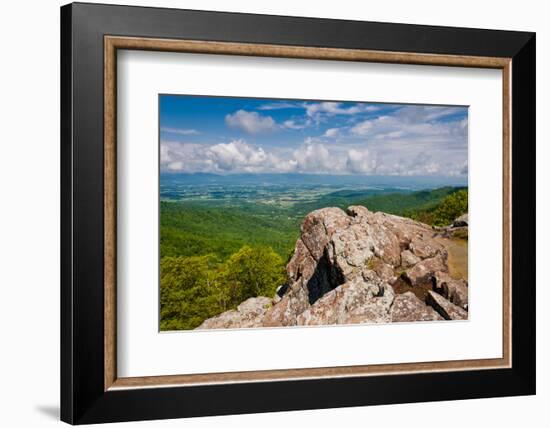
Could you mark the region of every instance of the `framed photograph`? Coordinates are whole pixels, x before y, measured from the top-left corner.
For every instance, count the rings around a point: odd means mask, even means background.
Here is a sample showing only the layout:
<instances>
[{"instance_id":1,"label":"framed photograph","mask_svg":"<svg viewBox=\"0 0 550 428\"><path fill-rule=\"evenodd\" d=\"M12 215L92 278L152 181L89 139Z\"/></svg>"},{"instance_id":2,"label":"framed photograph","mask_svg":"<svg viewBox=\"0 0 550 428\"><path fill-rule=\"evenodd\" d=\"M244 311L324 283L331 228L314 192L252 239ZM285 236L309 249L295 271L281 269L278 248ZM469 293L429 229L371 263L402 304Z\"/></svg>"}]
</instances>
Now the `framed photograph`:
<instances>
[{"instance_id":1,"label":"framed photograph","mask_svg":"<svg viewBox=\"0 0 550 428\"><path fill-rule=\"evenodd\" d=\"M62 196L61 367L61 420L78 424L535 394L535 39L534 33L75 3L61 8L61 192Z\"/></svg>"}]
</instances>

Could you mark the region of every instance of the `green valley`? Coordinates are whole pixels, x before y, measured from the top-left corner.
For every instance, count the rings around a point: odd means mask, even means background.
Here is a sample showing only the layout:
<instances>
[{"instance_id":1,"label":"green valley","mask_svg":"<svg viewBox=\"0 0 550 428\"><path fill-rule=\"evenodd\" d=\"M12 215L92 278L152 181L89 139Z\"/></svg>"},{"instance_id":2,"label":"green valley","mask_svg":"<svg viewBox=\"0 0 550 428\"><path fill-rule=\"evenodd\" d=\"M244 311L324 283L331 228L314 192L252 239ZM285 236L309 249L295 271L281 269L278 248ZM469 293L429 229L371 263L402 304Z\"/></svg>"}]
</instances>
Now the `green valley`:
<instances>
[{"instance_id":1,"label":"green valley","mask_svg":"<svg viewBox=\"0 0 550 428\"><path fill-rule=\"evenodd\" d=\"M277 192L270 191L267 200L261 198L235 198L211 200L162 200L160 204L161 304L161 330L174 330L195 328L208 318L235 307L241 302L261 292L265 295L273 295L276 289L286 282L285 265L291 256L300 233L300 224L307 213L319 208L334 206L344 209L351 205L363 205L371 210L406 216L435 225L448 224L456 217L467 210L467 188L449 186L436 189L419 191L383 189L361 191L344 189L321 192L315 190L299 189L300 195L277 203L273 202ZM288 194L289 189L280 189ZM250 288L250 284L255 284L255 288Z\"/></svg>"}]
</instances>

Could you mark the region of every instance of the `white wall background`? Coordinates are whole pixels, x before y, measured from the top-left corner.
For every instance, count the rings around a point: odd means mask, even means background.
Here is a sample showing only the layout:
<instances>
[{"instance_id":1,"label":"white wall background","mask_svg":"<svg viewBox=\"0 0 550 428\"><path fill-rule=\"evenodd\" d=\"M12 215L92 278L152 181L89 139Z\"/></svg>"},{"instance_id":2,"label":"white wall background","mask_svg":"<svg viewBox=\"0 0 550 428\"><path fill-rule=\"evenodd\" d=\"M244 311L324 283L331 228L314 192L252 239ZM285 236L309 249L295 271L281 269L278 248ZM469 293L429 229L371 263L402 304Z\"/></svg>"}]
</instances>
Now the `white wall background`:
<instances>
[{"instance_id":1,"label":"white wall background","mask_svg":"<svg viewBox=\"0 0 550 428\"><path fill-rule=\"evenodd\" d=\"M0 425L8 427L40 427L58 425L59 389L59 70L59 7L63 2L56 0L28 1L22 2L4 2L0 8L1 53L0 82L0 303ZM355 0L323 1L270 0L259 2L240 0L162 0L130 1L126 4L349 19L537 31L537 123L537 197L538 331L538 396L532 397L508 398L356 408L149 422L140 423L141 426L215 427L346 426L397 426L404 423L409 428L444 424L448 428L488 424L502 428L525 425L542 426L548 417L544 406L550 404L550 370L546 363L549 357L548 311L544 304L550 296L541 267L549 254L546 245L550 238L544 219L550 216L549 197L542 183L550 183L550 169L546 165L550 160L548 117L550 113L549 97L549 75L550 29L547 22L549 14L544 2L533 0L514 1L496 0L482 2L475 0L447 3L436 0L361 2Z\"/></svg>"}]
</instances>

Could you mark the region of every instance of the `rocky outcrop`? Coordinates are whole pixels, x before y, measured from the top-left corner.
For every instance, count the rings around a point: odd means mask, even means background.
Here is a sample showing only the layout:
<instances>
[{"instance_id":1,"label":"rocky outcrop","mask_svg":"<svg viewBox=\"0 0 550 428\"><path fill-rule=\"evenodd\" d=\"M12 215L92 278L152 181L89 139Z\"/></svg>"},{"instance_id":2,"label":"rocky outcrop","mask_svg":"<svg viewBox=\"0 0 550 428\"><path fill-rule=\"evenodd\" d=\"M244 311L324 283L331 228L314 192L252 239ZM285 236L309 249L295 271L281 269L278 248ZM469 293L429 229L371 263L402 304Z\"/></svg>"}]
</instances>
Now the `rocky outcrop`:
<instances>
[{"instance_id":1,"label":"rocky outcrop","mask_svg":"<svg viewBox=\"0 0 550 428\"><path fill-rule=\"evenodd\" d=\"M422 260L404 272L402 276L408 283L414 286L420 285L429 281L430 281L433 276L440 272L447 272L448 269L446 263L446 252L445 255L437 254L436 256Z\"/></svg>"},{"instance_id":2,"label":"rocky outcrop","mask_svg":"<svg viewBox=\"0 0 550 428\"><path fill-rule=\"evenodd\" d=\"M288 283L280 289L274 298L258 297L243 302L237 309L223 313L204 322L199 328L274 327L288 326L429 321L467 318L468 300L467 281L454 279L450 276L447 262L448 254L440 233L429 226L409 219L380 212L373 213L363 206L351 206L345 211L338 208L326 208L314 211L305 217L293 255L287 265ZM400 281L411 289L405 291L396 285ZM428 293L412 293L417 288L429 289ZM416 296L426 296L423 301Z\"/></svg>"},{"instance_id":3,"label":"rocky outcrop","mask_svg":"<svg viewBox=\"0 0 550 428\"><path fill-rule=\"evenodd\" d=\"M391 321L390 309L394 300L394 291L387 283L380 281L372 281L366 282L360 277L356 277L327 293L307 309L297 316L296 325L318 325L368 323L382 323Z\"/></svg>"},{"instance_id":4,"label":"rocky outcrop","mask_svg":"<svg viewBox=\"0 0 550 428\"><path fill-rule=\"evenodd\" d=\"M449 301L442 296L430 290L426 299L426 302L436 310L441 316L447 320L464 320L468 318L468 314L465 310L454 304Z\"/></svg>"},{"instance_id":5,"label":"rocky outcrop","mask_svg":"<svg viewBox=\"0 0 550 428\"><path fill-rule=\"evenodd\" d=\"M468 235L469 217L467 212L454 220L449 226L436 228L441 237L450 238L468 239Z\"/></svg>"},{"instance_id":6,"label":"rocky outcrop","mask_svg":"<svg viewBox=\"0 0 550 428\"><path fill-rule=\"evenodd\" d=\"M250 298L240 304L236 310L227 311L215 317L206 320L196 329L210 329L233 328L240 328L261 327L264 315L273 304L272 299L265 297L256 297L254 298Z\"/></svg>"},{"instance_id":7,"label":"rocky outcrop","mask_svg":"<svg viewBox=\"0 0 550 428\"><path fill-rule=\"evenodd\" d=\"M411 291L402 294L396 295L390 312L392 322L432 321L443 320L443 317L431 307L426 305L426 303L417 298Z\"/></svg>"},{"instance_id":8,"label":"rocky outcrop","mask_svg":"<svg viewBox=\"0 0 550 428\"><path fill-rule=\"evenodd\" d=\"M421 259L415 255L409 250L404 250L401 254L401 263L402 267L406 268L411 267L417 264Z\"/></svg>"},{"instance_id":9,"label":"rocky outcrop","mask_svg":"<svg viewBox=\"0 0 550 428\"><path fill-rule=\"evenodd\" d=\"M462 279L455 279L445 272L436 272L432 278L433 290L441 295L454 304L466 310L468 309L468 286L466 281Z\"/></svg>"},{"instance_id":10,"label":"rocky outcrop","mask_svg":"<svg viewBox=\"0 0 550 428\"><path fill-rule=\"evenodd\" d=\"M464 227L468 226L468 213L465 213L454 220L452 227Z\"/></svg>"}]
</instances>

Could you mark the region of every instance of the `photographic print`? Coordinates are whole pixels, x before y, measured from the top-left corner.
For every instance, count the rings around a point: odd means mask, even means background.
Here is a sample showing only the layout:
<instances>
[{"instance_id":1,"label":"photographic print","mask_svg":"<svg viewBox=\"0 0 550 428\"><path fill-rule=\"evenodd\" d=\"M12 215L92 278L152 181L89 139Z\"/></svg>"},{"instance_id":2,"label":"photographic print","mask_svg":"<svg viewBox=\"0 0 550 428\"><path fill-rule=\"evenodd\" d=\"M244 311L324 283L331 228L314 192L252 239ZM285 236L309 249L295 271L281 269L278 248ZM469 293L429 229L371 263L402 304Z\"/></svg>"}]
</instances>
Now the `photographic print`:
<instances>
[{"instance_id":1,"label":"photographic print","mask_svg":"<svg viewBox=\"0 0 550 428\"><path fill-rule=\"evenodd\" d=\"M159 101L160 220L160 330L227 329L460 320L468 320L468 107L322 100L270 99L160 94Z\"/></svg>"}]
</instances>

